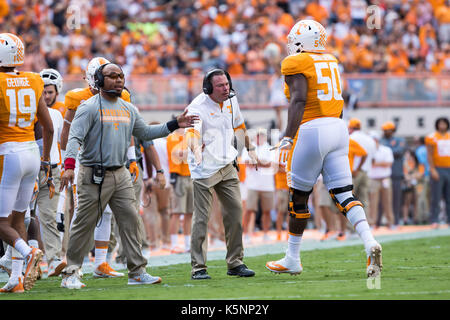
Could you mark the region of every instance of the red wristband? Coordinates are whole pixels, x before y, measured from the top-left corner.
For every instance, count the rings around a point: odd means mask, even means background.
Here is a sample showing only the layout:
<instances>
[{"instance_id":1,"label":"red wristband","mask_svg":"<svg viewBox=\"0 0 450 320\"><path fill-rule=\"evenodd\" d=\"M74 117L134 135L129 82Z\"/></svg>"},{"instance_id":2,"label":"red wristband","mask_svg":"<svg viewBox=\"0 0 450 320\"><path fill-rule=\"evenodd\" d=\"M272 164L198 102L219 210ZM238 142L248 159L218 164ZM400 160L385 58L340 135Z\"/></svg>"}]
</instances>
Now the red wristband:
<instances>
[{"instance_id":1,"label":"red wristband","mask_svg":"<svg viewBox=\"0 0 450 320\"><path fill-rule=\"evenodd\" d=\"M73 170L75 168L75 164L76 162L74 158L66 158L64 162L64 168L65 170L69 169Z\"/></svg>"}]
</instances>

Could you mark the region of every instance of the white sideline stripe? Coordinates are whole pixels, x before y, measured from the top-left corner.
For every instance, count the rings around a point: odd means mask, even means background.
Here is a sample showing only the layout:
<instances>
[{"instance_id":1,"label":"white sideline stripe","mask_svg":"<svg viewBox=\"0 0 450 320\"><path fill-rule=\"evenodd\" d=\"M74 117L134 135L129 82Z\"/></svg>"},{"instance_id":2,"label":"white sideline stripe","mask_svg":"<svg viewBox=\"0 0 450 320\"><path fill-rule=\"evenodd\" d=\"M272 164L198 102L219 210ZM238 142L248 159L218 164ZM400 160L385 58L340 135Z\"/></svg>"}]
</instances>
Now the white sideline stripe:
<instances>
[{"instance_id":1,"label":"white sideline stripe","mask_svg":"<svg viewBox=\"0 0 450 320\"><path fill-rule=\"evenodd\" d=\"M450 227L443 229L437 229L426 231L422 231L410 233L404 233L392 235L379 236L375 239L382 244L396 241L407 240L411 240L423 238L429 238L450 235ZM301 251L319 250L343 247L352 246L360 246L361 251L364 249L361 241L358 237L353 239L349 239L345 241L326 241L322 242L317 240L309 239L302 240L302 246ZM257 246L244 247L244 257L251 257L269 254L285 253L287 246L286 241ZM147 267L151 267L166 266L191 262L189 253L183 253L164 256L149 257ZM208 261L217 260L224 260L226 256L226 250L208 251ZM94 269L92 263L84 263L83 268L83 274L92 274ZM111 267L118 271L126 270L126 266L122 264L112 263ZM8 281L8 275L5 273L0 273L0 283ZM60 281L59 276L56 280Z\"/></svg>"}]
</instances>

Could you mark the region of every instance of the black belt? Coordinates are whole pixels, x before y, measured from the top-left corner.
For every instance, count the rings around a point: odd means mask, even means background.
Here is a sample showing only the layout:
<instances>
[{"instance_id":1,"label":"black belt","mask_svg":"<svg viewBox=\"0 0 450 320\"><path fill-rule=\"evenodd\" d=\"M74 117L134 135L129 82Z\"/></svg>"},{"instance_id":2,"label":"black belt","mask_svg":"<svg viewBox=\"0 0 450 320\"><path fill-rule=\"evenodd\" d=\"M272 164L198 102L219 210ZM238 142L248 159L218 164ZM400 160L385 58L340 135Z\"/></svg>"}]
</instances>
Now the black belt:
<instances>
[{"instance_id":1,"label":"black belt","mask_svg":"<svg viewBox=\"0 0 450 320\"><path fill-rule=\"evenodd\" d=\"M113 166L109 167L104 167L102 168L106 171L114 171L119 169L123 167L124 166ZM94 168L94 166L85 166L87 167Z\"/></svg>"},{"instance_id":2,"label":"black belt","mask_svg":"<svg viewBox=\"0 0 450 320\"><path fill-rule=\"evenodd\" d=\"M51 167L51 169L54 169L58 167L58 164L52 164ZM42 167L41 170L43 170Z\"/></svg>"}]
</instances>

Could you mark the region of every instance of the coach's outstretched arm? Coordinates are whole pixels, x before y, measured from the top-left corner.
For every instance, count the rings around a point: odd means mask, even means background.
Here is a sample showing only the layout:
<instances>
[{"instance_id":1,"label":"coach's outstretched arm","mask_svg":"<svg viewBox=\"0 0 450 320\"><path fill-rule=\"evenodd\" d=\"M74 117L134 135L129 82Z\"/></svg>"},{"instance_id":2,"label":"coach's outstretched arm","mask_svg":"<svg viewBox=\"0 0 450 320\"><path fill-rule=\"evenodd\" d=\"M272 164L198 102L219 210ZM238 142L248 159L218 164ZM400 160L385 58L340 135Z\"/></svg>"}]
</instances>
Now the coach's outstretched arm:
<instances>
[{"instance_id":1,"label":"coach's outstretched arm","mask_svg":"<svg viewBox=\"0 0 450 320\"><path fill-rule=\"evenodd\" d=\"M188 128L194 126L194 122L200 119L197 115L187 115L187 109L174 120L172 120L164 124L151 125L147 125L140 114L136 112L136 120L133 129L132 135L143 140L151 140L167 136L172 132L179 128Z\"/></svg>"}]
</instances>

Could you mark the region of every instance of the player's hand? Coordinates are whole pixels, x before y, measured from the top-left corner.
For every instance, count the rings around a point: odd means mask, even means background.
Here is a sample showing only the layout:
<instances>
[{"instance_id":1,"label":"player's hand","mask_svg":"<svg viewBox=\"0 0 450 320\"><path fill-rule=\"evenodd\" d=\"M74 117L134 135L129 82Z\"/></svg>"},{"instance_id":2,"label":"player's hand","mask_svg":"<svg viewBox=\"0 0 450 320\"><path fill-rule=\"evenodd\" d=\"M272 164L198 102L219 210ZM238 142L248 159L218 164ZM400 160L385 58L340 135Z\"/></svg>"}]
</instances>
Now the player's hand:
<instances>
[{"instance_id":1,"label":"player's hand","mask_svg":"<svg viewBox=\"0 0 450 320\"><path fill-rule=\"evenodd\" d=\"M53 177L49 177L47 181L47 185L49 190L49 199L52 199L55 193L55 186L53 181Z\"/></svg>"},{"instance_id":2,"label":"player's hand","mask_svg":"<svg viewBox=\"0 0 450 320\"><path fill-rule=\"evenodd\" d=\"M155 179L160 189L164 189L166 185L166 180L164 174L160 172L156 174L156 178Z\"/></svg>"},{"instance_id":3,"label":"player's hand","mask_svg":"<svg viewBox=\"0 0 450 320\"><path fill-rule=\"evenodd\" d=\"M72 185L74 180L74 170L72 169L66 169L61 179L60 188L59 192L60 191L61 193L64 189L64 188L70 184Z\"/></svg>"},{"instance_id":4,"label":"player's hand","mask_svg":"<svg viewBox=\"0 0 450 320\"><path fill-rule=\"evenodd\" d=\"M431 178L436 181L439 180L439 175L438 171L434 168L431 168L430 171Z\"/></svg>"},{"instance_id":5,"label":"player's hand","mask_svg":"<svg viewBox=\"0 0 450 320\"><path fill-rule=\"evenodd\" d=\"M136 161L131 161L129 167L130 174L132 175L133 179L133 183L137 183L136 182L139 176L139 167L137 165Z\"/></svg>"},{"instance_id":6,"label":"player's hand","mask_svg":"<svg viewBox=\"0 0 450 320\"><path fill-rule=\"evenodd\" d=\"M195 122L196 121L200 120L199 116L195 115L187 115L188 109L184 109L186 110L180 115L176 117L178 125L180 128L184 128L193 127Z\"/></svg>"},{"instance_id":7,"label":"player's hand","mask_svg":"<svg viewBox=\"0 0 450 320\"><path fill-rule=\"evenodd\" d=\"M283 137L283 138L278 144L271 148L269 149L272 151L276 149L285 150L289 150L292 148L293 144L293 139L288 137Z\"/></svg>"},{"instance_id":8,"label":"player's hand","mask_svg":"<svg viewBox=\"0 0 450 320\"><path fill-rule=\"evenodd\" d=\"M46 183L49 177L51 177L51 165L50 161L41 161L41 170L45 171L44 172L44 175L42 183Z\"/></svg>"}]
</instances>

